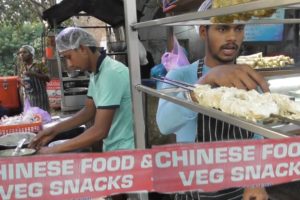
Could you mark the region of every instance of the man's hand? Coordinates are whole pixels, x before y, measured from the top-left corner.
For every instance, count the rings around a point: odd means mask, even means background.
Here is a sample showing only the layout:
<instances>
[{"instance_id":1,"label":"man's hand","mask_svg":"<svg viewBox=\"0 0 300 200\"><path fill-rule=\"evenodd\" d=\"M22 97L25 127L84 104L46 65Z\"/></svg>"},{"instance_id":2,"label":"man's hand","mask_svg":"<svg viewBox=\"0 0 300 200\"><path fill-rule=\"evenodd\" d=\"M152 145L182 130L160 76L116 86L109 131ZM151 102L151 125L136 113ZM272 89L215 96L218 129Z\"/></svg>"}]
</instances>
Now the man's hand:
<instances>
[{"instance_id":1,"label":"man's hand","mask_svg":"<svg viewBox=\"0 0 300 200\"><path fill-rule=\"evenodd\" d=\"M246 188L243 195L243 200L268 200L268 195L265 189L263 188Z\"/></svg>"},{"instance_id":2,"label":"man's hand","mask_svg":"<svg viewBox=\"0 0 300 200\"><path fill-rule=\"evenodd\" d=\"M267 82L262 75L257 72L249 66L247 65L221 65L219 66L213 67L209 72L209 73L199 79L198 82L200 84L209 84L213 86L218 86L235 87L241 89L249 90L256 89L260 87L264 93L269 91L269 86Z\"/></svg>"},{"instance_id":3,"label":"man's hand","mask_svg":"<svg viewBox=\"0 0 300 200\"><path fill-rule=\"evenodd\" d=\"M56 135L55 133L54 135L54 130L51 128L49 128L39 132L35 138L34 137L32 141L29 145L29 149L30 148L40 149L43 146L45 145L53 139Z\"/></svg>"}]
</instances>

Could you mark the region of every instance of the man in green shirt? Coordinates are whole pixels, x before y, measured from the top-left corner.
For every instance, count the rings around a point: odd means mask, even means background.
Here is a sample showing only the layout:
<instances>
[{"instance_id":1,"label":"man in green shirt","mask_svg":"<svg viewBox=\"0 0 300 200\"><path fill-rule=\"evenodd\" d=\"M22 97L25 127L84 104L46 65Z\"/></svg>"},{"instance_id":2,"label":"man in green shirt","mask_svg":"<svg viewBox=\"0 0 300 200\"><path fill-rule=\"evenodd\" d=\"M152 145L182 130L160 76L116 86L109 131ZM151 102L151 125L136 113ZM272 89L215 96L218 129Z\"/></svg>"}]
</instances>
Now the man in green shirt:
<instances>
[{"instance_id":1,"label":"man in green shirt","mask_svg":"<svg viewBox=\"0 0 300 200\"><path fill-rule=\"evenodd\" d=\"M44 130L38 133L37 137L33 141L30 146L38 149L41 154L66 152L90 146L98 141L103 140L103 151L109 151L123 149L134 149L133 125L132 106L130 89L129 72L127 67L121 63L107 56L104 51L100 52L96 41L91 34L80 28L73 27L69 27L60 32L56 38L56 44L59 52L66 60L68 67L73 70L79 70L91 72L87 98L84 108L69 119L58 124L53 127ZM81 125L91 120L94 120L94 124L84 132L78 136L54 147L42 147L60 133Z\"/></svg>"}]
</instances>

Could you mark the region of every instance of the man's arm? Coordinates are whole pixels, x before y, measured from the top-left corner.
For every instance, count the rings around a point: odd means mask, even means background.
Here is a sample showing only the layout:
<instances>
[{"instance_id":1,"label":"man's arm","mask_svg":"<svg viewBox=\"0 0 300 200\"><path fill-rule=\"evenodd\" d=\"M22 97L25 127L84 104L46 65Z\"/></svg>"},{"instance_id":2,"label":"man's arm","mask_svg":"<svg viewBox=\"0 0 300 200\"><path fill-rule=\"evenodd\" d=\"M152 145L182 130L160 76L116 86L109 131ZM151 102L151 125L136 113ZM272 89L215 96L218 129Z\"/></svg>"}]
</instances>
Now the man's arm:
<instances>
[{"instance_id":1,"label":"man's arm","mask_svg":"<svg viewBox=\"0 0 300 200\"><path fill-rule=\"evenodd\" d=\"M41 149L40 149L39 153L59 153L66 152L82 148L87 147L102 139L106 138L109 132L113 119L115 113L115 109L97 109L96 114L94 125L78 136L63 143L59 145L57 145L53 147L45 147Z\"/></svg>"},{"instance_id":2,"label":"man's arm","mask_svg":"<svg viewBox=\"0 0 300 200\"><path fill-rule=\"evenodd\" d=\"M96 109L94 103L92 99L87 99L83 108L73 116L70 118L55 125L55 126L47 128L47 129L40 131L30 144L29 147L36 148L40 148L40 147L45 145L58 134L79 126L93 119L95 115Z\"/></svg>"},{"instance_id":3,"label":"man's arm","mask_svg":"<svg viewBox=\"0 0 300 200\"><path fill-rule=\"evenodd\" d=\"M33 76L37 78L46 82L49 82L50 80L49 71L47 67L42 63L40 62L36 62L38 63L34 63L34 68L35 66L34 70L25 72L25 74L26 76L33 77Z\"/></svg>"}]
</instances>

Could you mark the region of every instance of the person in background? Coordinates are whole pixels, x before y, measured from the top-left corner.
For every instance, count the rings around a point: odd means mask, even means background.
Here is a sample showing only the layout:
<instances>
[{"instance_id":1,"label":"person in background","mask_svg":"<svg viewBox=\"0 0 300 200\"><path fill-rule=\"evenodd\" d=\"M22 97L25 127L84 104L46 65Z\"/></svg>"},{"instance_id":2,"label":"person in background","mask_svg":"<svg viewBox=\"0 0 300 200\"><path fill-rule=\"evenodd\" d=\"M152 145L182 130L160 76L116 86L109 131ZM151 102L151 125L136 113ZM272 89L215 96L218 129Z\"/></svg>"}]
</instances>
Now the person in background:
<instances>
[{"instance_id":1,"label":"person in background","mask_svg":"<svg viewBox=\"0 0 300 200\"><path fill-rule=\"evenodd\" d=\"M20 77L22 87L21 97L23 104L25 101L25 99L28 99L31 107L38 107L46 111L50 111L49 105L49 101L47 92L46 87L46 83L50 81L50 78L48 74L48 68L41 62L34 60L35 50L32 46L28 45L23 45L18 52L18 57L20 61L20 65L17 71L19 77Z\"/></svg>"},{"instance_id":2,"label":"person in background","mask_svg":"<svg viewBox=\"0 0 300 200\"><path fill-rule=\"evenodd\" d=\"M203 25L199 27L199 32L200 38L205 42L205 57L189 65L171 71L167 74L167 78L185 82L192 84L209 84L213 86L218 86L235 87L248 90L255 89L259 87L265 92L269 91L268 84L260 74L246 65L238 65L234 64L235 60L239 53L244 37L244 25L225 24L219 25ZM175 133L177 142L207 142L231 140L246 139L252 139L254 134L241 128L193 111L168 101L160 99L157 114L157 123L160 130L163 134ZM268 196L264 188L230 188L225 190L208 193L198 192L190 192L182 194L175 194L175 200L183 199L187 200L191 199L212 200L234 200L239 199L248 200L252 199L261 200L267 200ZM211 8L212 0L205 0L200 7L199 12ZM185 98L185 93L178 93L177 98ZM163 84L162 88L168 88L173 86Z\"/></svg>"}]
</instances>

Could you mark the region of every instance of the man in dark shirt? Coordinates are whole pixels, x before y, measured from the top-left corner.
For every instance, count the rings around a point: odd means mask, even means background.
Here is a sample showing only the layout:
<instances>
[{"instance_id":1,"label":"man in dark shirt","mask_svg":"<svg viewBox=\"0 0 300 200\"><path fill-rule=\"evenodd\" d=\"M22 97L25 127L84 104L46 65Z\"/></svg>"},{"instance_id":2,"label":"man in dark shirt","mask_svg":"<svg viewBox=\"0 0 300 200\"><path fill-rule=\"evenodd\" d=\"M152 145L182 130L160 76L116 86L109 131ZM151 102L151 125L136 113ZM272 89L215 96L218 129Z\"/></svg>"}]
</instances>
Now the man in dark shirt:
<instances>
[{"instance_id":1,"label":"man in dark shirt","mask_svg":"<svg viewBox=\"0 0 300 200\"><path fill-rule=\"evenodd\" d=\"M20 77L23 88L22 97L23 100L28 99L31 107L38 107L46 111L50 111L49 105L49 101L47 92L46 88L46 84L50 79L48 72L48 68L41 62L34 60L35 51L33 47L29 45L23 45L19 50L18 54L20 61L20 65L18 71L18 76Z\"/></svg>"}]
</instances>

